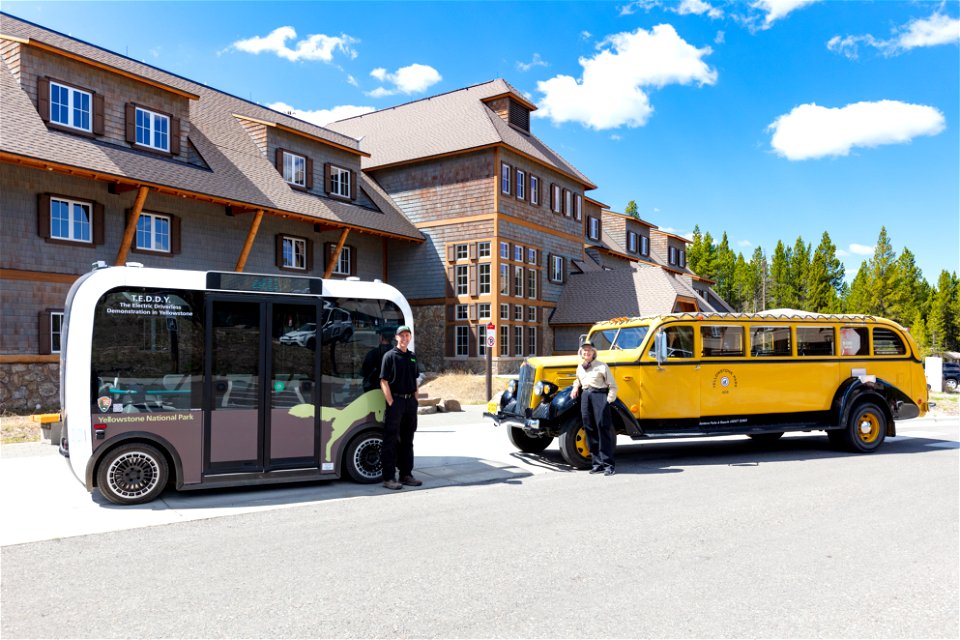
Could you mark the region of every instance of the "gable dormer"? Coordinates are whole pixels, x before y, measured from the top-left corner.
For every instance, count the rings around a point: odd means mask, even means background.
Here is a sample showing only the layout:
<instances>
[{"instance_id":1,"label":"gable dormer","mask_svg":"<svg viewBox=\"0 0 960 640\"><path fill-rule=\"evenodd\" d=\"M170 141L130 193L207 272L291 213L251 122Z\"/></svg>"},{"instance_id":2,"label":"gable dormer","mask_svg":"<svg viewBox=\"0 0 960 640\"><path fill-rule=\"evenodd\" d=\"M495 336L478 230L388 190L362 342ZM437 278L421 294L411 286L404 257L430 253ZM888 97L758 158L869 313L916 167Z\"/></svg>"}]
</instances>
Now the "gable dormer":
<instances>
[{"instance_id":1,"label":"gable dormer","mask_svg":"<svg viewBox=\"0 0 960 640\"><path fill-rule=\"evenodd\" d=\"M493 96L483 99L483 102L503 120L514 127L526 133L530 133L530 113L537 107L524 99L516 93L509 92L504 94Z\"/></svg>"}]
</instances>

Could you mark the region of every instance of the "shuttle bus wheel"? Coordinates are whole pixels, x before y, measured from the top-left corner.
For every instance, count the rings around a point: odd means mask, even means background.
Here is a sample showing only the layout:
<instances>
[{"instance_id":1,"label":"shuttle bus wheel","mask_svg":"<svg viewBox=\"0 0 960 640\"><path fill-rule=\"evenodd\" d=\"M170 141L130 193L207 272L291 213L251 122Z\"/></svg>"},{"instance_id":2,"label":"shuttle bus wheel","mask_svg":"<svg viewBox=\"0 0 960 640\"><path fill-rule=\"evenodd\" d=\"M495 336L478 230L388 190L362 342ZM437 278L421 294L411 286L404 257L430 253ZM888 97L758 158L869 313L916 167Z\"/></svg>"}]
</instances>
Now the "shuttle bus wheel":
<instances>
[{"instance_id":1,"label":"shuttle bus wheel","mask_svg":"<svg viewBox=\"0 0 960 640\"><path fill-rule=\"evenodd\" d=\"M169 472L167 460L161 452L153 446L141 443L131 443L118 446L107 454L100 462L97 471L98 487L101 494L110 502L123 505L146 503L156 499L166 487Z\"/></svg>"}]
</instances>

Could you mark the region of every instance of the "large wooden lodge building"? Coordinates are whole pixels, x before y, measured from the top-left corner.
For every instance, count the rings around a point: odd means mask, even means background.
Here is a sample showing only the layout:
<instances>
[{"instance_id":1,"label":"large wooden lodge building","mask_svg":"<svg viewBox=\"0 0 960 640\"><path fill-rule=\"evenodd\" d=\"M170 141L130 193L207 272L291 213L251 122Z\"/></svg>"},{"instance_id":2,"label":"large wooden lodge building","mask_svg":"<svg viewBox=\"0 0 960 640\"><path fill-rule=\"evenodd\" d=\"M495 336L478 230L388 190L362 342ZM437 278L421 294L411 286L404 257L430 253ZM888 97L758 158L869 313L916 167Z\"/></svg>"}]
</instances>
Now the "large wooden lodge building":
<instances>
[{"instance_id":1,"label":"large wooden lodge building","mask_svg":"<svg viewBox=\"0 0 960 640\"><path fill-rule=\"evenodd\" d=\"M527 355L572 352L581 334L595 321L615 316L688 310L727 310L707 281L686 269L686 240L643 220L611 211L587 193L598 186L531 133L531 113L536 107L506 81L499 79L319 127L6 14L0 18L0 409L18 411L57 407L60 328L65 296L73 281L98 261L166 268L296 274L314 277L380 279L401 290L415 310L417 351L428 370L483 368L487 323L497 325L494 372L512 372Z\"/></svg>"}]
</instances>

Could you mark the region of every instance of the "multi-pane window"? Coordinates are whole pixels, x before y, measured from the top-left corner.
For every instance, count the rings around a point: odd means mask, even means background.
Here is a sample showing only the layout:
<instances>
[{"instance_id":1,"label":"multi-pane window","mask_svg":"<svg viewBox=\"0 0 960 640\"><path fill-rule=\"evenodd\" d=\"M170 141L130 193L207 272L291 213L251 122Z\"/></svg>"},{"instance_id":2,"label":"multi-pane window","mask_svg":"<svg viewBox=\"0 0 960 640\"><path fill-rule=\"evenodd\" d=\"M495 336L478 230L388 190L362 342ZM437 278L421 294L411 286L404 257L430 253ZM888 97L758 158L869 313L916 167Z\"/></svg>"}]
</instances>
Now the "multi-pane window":
<instances>
[{"instance_id":1,"label":"multi-pane window","mask_svg":"<svg viewBox=\"0 0 960 640\"><path fill-rule=\"evenodd\" d=\"M499 338L500 346L500 356L509 356L509 327L506 325L500 325L500 334Z\"/></svg>"},{"instance_id":2,"label":"multi-pane window","mask_svg":"<svg viewBox=\"0 0 960 640\"><path fill-rule=\"evenodd\" d=\"M744 327L734 326L701 325L701 357L742 357L744 353Z\"/></svg>"},{"instance_id":3,"label":"multi-pane window","mask_svg":"<svg viewBox=\"0 0 960 640\"><path fill-rule=\"evenodd\" d=\"M486 325L480 325L478 328L479 343L478 344L478 356L486 356L486 341L487 329Z\"/></svg>"},{"instance_id":4,"label":"multi-pane window","mask_svg":"<svg viewBox=\"0 0 960 640\"><path fill-rule=\"evenodd\" d=\"M501 303L500 306L500 320L509 320L509 304Z\"/></svg>"},{"instance_id":5,"label":"multi-pane window","mask_svg":"<svg viewBox=\"0 0 960 640\"><path fill-rule=\"evenodd\" d=\"M291 269L305 270L307 261L306 258L306 239L284 236L282 238L282 251L283 267Z\"/></svg>"},{"instance_id":6,"label":"multi-pane window","mask_svg":"<svg viewBox=\"0 0 960 640\"><path fill-rule=\"evenodd\" d=\"M524 248L520 245L515 245L514 248L513 260L517 262L523 262Z\"/></svg>"},{"instance_id":7,"label":"multi-pane window","mask_svg":"<svg viewBox=\"0 0 960 640\"><path fill-rule=\"evenodd\" d=\"M350 267L351 265L351 252L352 248L348 246L343 246L334 267L333 274L340 275L349 275L351 271Z\"/></svg>"},{"instance_id":8,"label":"multi-pane window","mask_svg":"<svg viewBox=\"0 0 960 640\"><path fill-rule=\"evenodd\" d=\"M144 146L168 152L170 148L170 117L166 115L157 113L137 106L135 112L135 140L138 145Z\"/></svg>"},{"instance_id":9,"label":"multi-pane window","mask_svg":"<svg viewBox=\"0 0 960 640\"><path fill-rule=\"evenodd\" d=\"M510 255L510 250L508 242L500 242L500 257L504 259L509 259Z\"/></svg>"},{"instance_id":10,"label":"multi-pane window","mask_svg":"<svg viewBox=\"0 0 960 640\"><path fill-rule=\"evenodd\" d=\"M49 85L50 91L50 121L57 124L86 131L91 131L92 107L92 94L88 92L51 81Z\"/></svg>"},{"instance_id":11,"label":"multi-pane window","mask_svg":"<svg viewBox=\"0 0 960 640\"><path fill-rule=\"evenodd\" d=\"M561 256L552 256L552 261L550 266L551 270L551 280L554 282L562 283L564 279L564 258Z\"/></svg>"},{"instance_id":12,"label":"multi-pane window","mask_svg":"<svg viewBox=\"0 0 960 640\"><path fill-rule=\"evenodd\" d=\"M61 349L62 331L63 328L64 312L50 312L50 341L51 353L60 353Z\"/></svg>"},{"instance_id":13,"label":"multi-pane window","mask_svg":"<svg viewBox=\"0 0 960 640\"><path fill-rule=\"evenodd\" d=\"M679 250L678 253L678 258L679 266L681 267L685 267L686 265L686 254L685 250Z\"/></svg>"},{"instance_id":14,"label":"multi-pane window","mask_svg":"<svg viewBox=\"0 0 960 640\"><path fill-rule=\"evenodd\" d=\"M468 259L468 249L467 244L456 244L455 247L455 259L457 260Z\"/></svg>"},{"instance_id":15,"label":"multi-pane window","mask_svg":"<svg viewBox=\"0 0 960 640\"><path fill-rule=\"evenodd\" d=\"M564 190L564 201L563 212L565 216L570 217L572 213L573 208L572 203L572 193L568 190Z\"/></svg>"},{"instance_id":16,"label":"multi-pane window","mask_svg":"<svg viewBox=\"0 0 960 640\"><path fill-rule=\"evenodd\" d=\"M537 342L536 339L537 327L528 327L527 330L528 335L527 342L527 351L528 355L536 355L536 346Z\"/></svg>"},{"instance_id":17,"label":"multi-pane window","mask_svg":"<svg viewBox=\"0 0 960 640\"><path fill-rule=\"evenodd\" d=\"M531 204L536 205L540 205L540 179L534 175L530 175L530 200Z\"/></svg>"},{"instance_id":18,"label":"multi-pane window","mask_svg":"<svg viewBox=\"0 0 960 640\"><path fill-rule=\"evenodd\" d=\"M456 295L460 296L463 295L468 295L469 291L468 276L468 265L459 265L455 267L455 287Z\"/></svg>"},{"instance_id":19,"label":"multi-pane window","mask_svg":"<svg viewBox=\"0 0 960 640\"><path fill-rule=\"evenodd\" d=\"M833 327L827 326L812 326L808 327L796 327L797 356L831 356L835 355L834 344L835 344Z\"/></svg>"},{"instance_id":20,"label":"multi-pane window","mask_svg":"<svg viewBox=\"0 0 960 640\"><path fill-rule=\"evenodd\" d=\"M537 250L534 248L527 248L527 264L537 265Z\"/></svg>"},{"instance_id":21,"label":"multi-pane window","mask_svg":"<svg viewBox=\"0 0 960 640\"><path fill-rule=\"evenodd\" d=\"M524 318L523 313L523 305L514 305L514 310L513 319L518 322L522 322Z\"/></svg>"},{"instance_id":22,"label":"multi-pane window","mask_svg":"<svg viewBox=\"0 0 960 640\"><path fill-rule=\"evenodd\" d=\"M483 264L478 265L479 281L479 295L488 295L491 291L491 266L488 262Z\"/></svg>"},{"instance_id":23,"label":"multi-pane window","mask_svg":"<svg viewBox=\"0 0 960 640\"><path fill-rule=\"evenodd\" d=\"M600 234L600 219L591 216L588 220L588 237L593 240L599 240Z\"/></svg>"},{"instance_id":24,"label":"multi-pane window","mask_svg":"<svg viewBox=\"0 0 960 640\"><path fill-rule=\"evenodd\" d=\"M524 355L523 348L523 327L519 326L514 328L514 355L519 356Z\"/></svg>"},{"instance_id":25,"label":"multi-pane window","mask_svg":"<svg viewBox=\"0 0 960 640\"><path fill-rule=\"evenodd\" d=\"M526 197L526 175L524 171L517 169L516 174L516 197L521 200L524 200Z\"/></svg>"},{"instance_id":26,"label":"multi-pane window","mask_svg":"<svg viewBox=\"0 0 960 640\"><path fill-rule=\"evenodd\" d=\"M283 179L290 184L303 187L306 187L306 159L302 156L284 151L283 154Z\"/></svg>"},{"instance_id":27,"label":"multi-pane window","mask_svg":"<svg viewBox=\"0 0 960 640\"><path fill-rule=\"evenodd\" d=\"M469 327L465 326L455 326L456 335L456 349L455 356L469 356Z\"/></svg>"},{"instance_id":28,"label":"multi-pane window","mask_svg":"<svg viewBox=\"0 0 960 640\"><path fill-rule=\"evenodd\" d=\"M766 327L754 327L750 329L751 351L751 357L784 357L792 355L791 338L791 331L789 326L770 326Z\"/></svg>"},{"instance_id":29,"label":"multi-pane window","mask_svg":"<svg viewBox=\"0 0 960 640\"><path fill-rule=\"evenodd\" d=\"M533 306L529 306L527 309L527 322L537 322L537 307Z\"/></svg>"},{"instance_id":30,"label":"multi-pane window","mask_svg":"<svg viewBox=\"0 0 960 640\"><path fill-rule=\"evenodd\" d=\"M637 247L638 233L631 231L627 231L627 248L628 252L633 253L637 253Z\"/></svg>"},{"instance_id":31,"label":"multi-pane window","mask_svg":"<svg viewBox=\"0 0 960 640\"><path fill-rule=\"evenodd\" d=\"M527 274L527 297L531 299L536 299L537 295L537 272L532 269L528 269Z\"/></svg>"},{"instance_id":32,"label":"multi-pane window","mask_svg":"<svg viewBox=\"0 0 960 640\"><path fill-rule=\"evenodd\" d=\"M511 166L505 163L502 163L501 170L501 191L505 194L511 194L511 178L512 170Z\"/></svg>"},{"instance_id":33,"label":"multi-pane window","mask_svg":"<svg viewBox=\"0 0 960 640\"><path fill-rule=\"evenodd\" d=\"M551 186L551 190L552 198L551 196L552 211L555 213L560 213L562 205L561 198L561 190L560 186L555 184Z\"/></svg>"},{"instance_id":34,"label":"multi-pane window","mask_svg":"<svg viewBox=\"0 0 960 640\"><path fill-rule=\"evenodd\" d=\"M350 171L336 166L331 166L330 171L330 192L335 195L340 197L347 198L351 197L351 186L350 181L351 175Z\"/></svg>"},{"instance_id":35,"label":"multi-pane window","mask_svg":"<svg viewBox=\"0 0 960 640\"><path fill-rule=\"evenodd\" d=\"M649 238L646 236L640 236L640 254L644 256L649 256Z\"/></svg>"},{"instance_id":36,"label":"multi-pane window","mask_svg":"<svg viewBox=\"0 0 960 640\"><path fill-rule=\"evenodd\" d=\"M171 217L149 213L142 213L138 220L136 236L136 248L149 251L170 252L171 228Z\"/></svg>"},{"instance_id":37,"label":"multi-pane window","mask_svg":"<svg viewBox=\"0 0 960 640\"><path fill-rule=\"evenodd\" d=\"M484 320L489 320L491 317L491 303L481 303L478 305L479 315L479 319Z\"/></svg>"},{"instance_id":38,"label":"multi-pane window","mask_svg":"<svg viewBox=\"0 0 960 640\"><path fill-rule=\"evenodd\" d=\"M500 295L509 295L510 293L509 265L500 265L499 289Z\"/></svg>"},{"instance_id":39,"label":"multi-pane window","mask_svg":"<svg viewBox=\"0 0 960 640\"><path fill-rule=\"evenodd\" d=\"M489 241L478 243L478 252L479 258L489 258L491 255L491 243Z\"/></svg>"},{"instance_id":40,"label":"multi-pane window","mask_svg":"<svg viewBox=\"0 0 960 640\"><path fill-rule=\"evenodd\" d=\"M458 304L455 308L455 316L456 320L468 320L468 309L466 304Z\"/></svg>"},{"instance_id":41,"label":"multi-pane window","mask_svg":"<svg viewBox=\"0 0 960 640\"><path fill-rule=\"evenodd\" d=\"M582 218L582 196L579 194L574 194L574 207L573 212L575 220L580 221Z\"/></svg>"},{"instance_id":42,"label":"multi-pane window","mask_svg":"<svg viewBox=\"0 0 960 640\"><path fill-rule=\"evenodd\" d=\"M884 356L905 355L907 352L907 348L898 334L892 330L884 328L873 328L873 355Z\"/></svg>"},{"instance_id":43,"label":"multi-pane window","mask_svg":"<svg viewBox=\"0 0 960 640\"><path fill-rule=\"evenodd\" d=\"M524 271L523 267L517 266L514 269L514 295L517 297L523 297Z\"/></svg>"},{"instance_id":44,"label":"multi-pane window","mask_svg":"<svg viewBox=\"0 0 960 640\"><path fill-rule=\"evenodd\" d=\"M80 242L91 242L92 236L92 204L59 198L50 198L50 207L51 238Z\"/></svg>"}]
</instances>

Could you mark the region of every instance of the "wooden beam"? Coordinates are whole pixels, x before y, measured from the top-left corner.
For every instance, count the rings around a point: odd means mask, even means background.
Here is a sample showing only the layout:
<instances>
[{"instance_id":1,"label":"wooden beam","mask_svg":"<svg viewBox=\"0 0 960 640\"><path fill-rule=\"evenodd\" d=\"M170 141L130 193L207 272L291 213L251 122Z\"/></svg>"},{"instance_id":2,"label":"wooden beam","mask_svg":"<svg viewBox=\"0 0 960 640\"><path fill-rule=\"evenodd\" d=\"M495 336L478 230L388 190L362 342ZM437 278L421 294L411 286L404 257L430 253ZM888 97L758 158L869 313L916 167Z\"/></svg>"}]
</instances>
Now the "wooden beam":
<instances>
[{"instance_id":1,"label":"wooden beam","mask_svg":"<svg viewBox=\"0 0 960 640\"><path fill-rule=\"evenodd\" d=\"M323 277L328 278L331 276L334 269L340 253L344 245L349 234L349 229L344 228L341 233L337 244L326 266Z\"/></svg>"},{"instance_id":2,"label":"wooden beam","mask_svg":"<svg viewBox=\"0 0 960 640\"><path fill-rule=\"evenodd\" d=\"M129 250L135 236L139 218L143 208L149 189L148 187L140 185L137 196L127 224L118 254L115 263L116 266L121 266L125 264Z\"/></svg>"},{"instance_id":3,"label":"wooden beam","mask_svg":"<svg viewBox=\"0 0 960 640\"><path fill-rule=\"evenodd\" d=\"M25 364L48 363L59 363L60 359L60 354L46 355L0 355L0 364Z\"/></svg>"},{"instance_id":4,"label":"wooden beam","mask_svg":"<svg viewBox=\"0 0 960 640\"><path fill-rule=\"evenodd\" d=\"M117 182L113 182L108 187L108 192L112 194L120 194L131 191L135 190L140 186L135 184L126 184Z\"/></svg>"},{"instance_id":5,"label":"wooden beam","mask_svg":"<svg viewBox=\"0 0 960 640\"><path fill-rule=\"evenodd\" d=\"M235 206L231 205L226 207L226 216L231 217L239 216L244 214L253 213L263 212L263 209Z\"/></svg>"},{"instance_id":6,"label":"wooden beam","mask_svg":"<svg viewBox=\"0 0 960 640\"><path fill-rule=\"evenodd\" d=\"M250 228L243 248L235 268L235 272L242 272L254 242L265 211L261 210L257 211Z\"/></svg>"},{"instance_id":7,"label":"wooden beam","mask_svg":"<svg viewBox=\"0 0 960 640\"><path fill-rule=\"evenodd\" d=\"M81 276L71 274L44 272L7 269L0 268L0 280L8 280L25 281L39 283L71 284Z\"/></svg>"}]
</instances>

